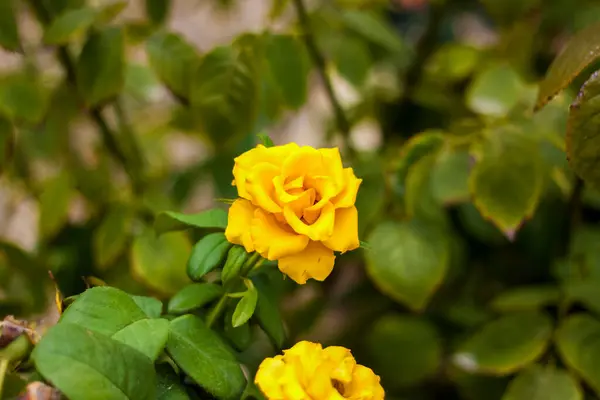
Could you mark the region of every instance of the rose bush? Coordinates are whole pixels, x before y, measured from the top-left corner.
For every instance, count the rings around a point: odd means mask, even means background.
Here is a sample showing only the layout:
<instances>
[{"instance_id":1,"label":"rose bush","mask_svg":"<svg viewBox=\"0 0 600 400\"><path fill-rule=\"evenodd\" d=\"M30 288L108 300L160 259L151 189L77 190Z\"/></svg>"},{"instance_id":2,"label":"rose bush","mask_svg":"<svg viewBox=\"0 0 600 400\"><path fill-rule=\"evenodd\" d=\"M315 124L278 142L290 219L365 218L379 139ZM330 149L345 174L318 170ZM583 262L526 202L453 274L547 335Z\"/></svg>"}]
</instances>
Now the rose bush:
<instances>
[{"instance_id":1,"label":"rose bush","mask_svg":"<svg viewBox=\"0 0 600 400\"><path fill-rule=\"evenodd\" d=\"M244 246L248 252L256 251L267 260L277 260L280 270L298 283L303 284L310 278L322 281L332 272L335 258L334 252L342 253L359 247L358 228L358 214L355 205L356 195L362 180L356 177L352 168L344 168L338 148L318 149L291 143L281 146L267 147L259 145L236 158L233 170L234 181L239 197L229 209L229 220L225 235L230 242Z\"/></svg>"}]
</instances>

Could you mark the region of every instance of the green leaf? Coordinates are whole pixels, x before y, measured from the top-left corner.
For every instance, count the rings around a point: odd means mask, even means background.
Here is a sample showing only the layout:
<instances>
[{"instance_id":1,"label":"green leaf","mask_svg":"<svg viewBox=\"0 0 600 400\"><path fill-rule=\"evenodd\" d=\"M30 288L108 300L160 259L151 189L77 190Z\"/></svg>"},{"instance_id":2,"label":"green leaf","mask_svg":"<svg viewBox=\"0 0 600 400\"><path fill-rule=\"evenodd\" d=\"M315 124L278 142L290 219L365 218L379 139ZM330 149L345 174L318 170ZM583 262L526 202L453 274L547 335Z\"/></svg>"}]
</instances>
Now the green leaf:
<instances>
[{"instance_id":1,"label":"green leaf","mask_svg":"<svg viewBox=\"0 0 600 400\"><path fill-rule=\"evenodd\" d=\"M132 213L127 207L120 205L112 207L93 234L93 244L94 257L97 264L101 269L109 268L125 250L130 233L130 228L132 221Z\"/></svg>"},{"instance_id":2,"label":"green leaf","mask_svg":"<svg viewBox=\"0 0 600 400\"><path fill-rule=\"evenodd\" d=\"M512 239L524 220L531 217L535 211L542 192L544 181L543 165L537 152L537 147L533 141L524 134L518 134L503 130L495 133L496 137L491 138L472 171L469 181L469 185L475 205L483 217L489 220L501 230L508 238Z\"/></svg>"},{"instance_id":3,"label":"green leaf","mask_svg":"<svg viewBox=\"0 0 600 400\"><path fill-rule=\"evenodd\" d=\"M12 0L4 0L0 2L0 46L10 51L16 51L20 49L21 45L16 21L15 2Z\"/></svg>"},{"instance_id":4,"label":"green leaf","mask_svg":"<svg viewBox=\"0 0 600 400\"><path fill-rule=\"evenodd\" d=\"M600 55L600 49L597 44L600 42L600 23L597 23L579 32L571 38L565 49L554 59L543 81L541 82L536 103L536 108L539 109L549 102L557 93L566 87L589 65L596 61Z\"/></svg>"},{"instance_id":5,"label":"green leaf","mask_svg":"<svg viewBox=\"0 0 600 400\"><path fill-rule=\"evenodd\" d=\"M459 43L451 42L441 46L431 57L427 62L425 66L426 73L435 81L448 82L450 83L462 80L470 76L477 66L480 57L480 53L478 49L474 47Z\"/></svg>"},{"instance_id":6,"label":"green leaf","mask_svg":"<svg viewBox=\"0 0 600 400\"><path fill-rule=\"evenodd\" d=\"M254 316L263 330L269 337L277 349L281 349L285 341L286 335L281 312L280 312L276 295L272 286L260 276L258 276L252 279L258 292L258 299Z\"/></svg>"},{"instance_id":7,"label":"green leaf","mask_svg":"<svg viewBox=\"0 0 600 400\"><path fill-rule=\"evenodd\" d=\"M250 346L252 342L252 329L250 324L244 324L237 327L233 327L231 322L233 318L235 307L228 306L224 316L224 321L223 330L224 336L237 350L242 351L246 350Z\"/></svg>"},{"instance_id":8,"label":"green leaf","mask_svg":"<svg viewBox=\"0 0 600 400\"><path fill-rule=\"evenodd\" d=\"M107 0L102 6L98 8L99 13L96 21L99 26L108 24L114 20L128 5L128 1L124 0Z\"/></svg>"},{"instance_id":9,"label":"green leaf","mask_svg":"<svg viewBox=\"0 0 600 400\"><path fill-rule=\"evenodd\" d=\"M479 114L495 117L500 117L504 116L516 106L519 101L524 89L524 85L518 73L510 67L502 65L493 66L479 73L472 82L467 92L466 99L468 107L473 111Z\"/></svg>"},{"instance_id":10,"label":"green leaf","mask_svg":"<svg viewBox=\"0 0 600 400\"><path fill-rule=\"evenodd\" d=\"M187 273L190 279L194 281L199 281L208 273L217 268L222 266L225 261L229 250L234 245L228 242L224 234L220 232L210 234L205 236L196 243L193 247L187 263Z\"/></svg>"},{"instance_id":11,"label":"green leaf","mask_svg":"<svg viewBox=\"0 0 600 400\"><path fill-rule=\"evenodd\" d=\"M124 85L125 71L124 52L125 48L123 32L121 28L113 27L108 27L92 33L88 37L79 57L76 68L78 88L88 106L96 106L119 94Z\"/></svg>"},{"instance_id":12,"label":"green leaf","mask_svg":"<svg viewBox=\"0 0 600 400\"><path fill-rule=\"evenodd\" d=\"M158 318L162 313L163 305L161 301L153 297L131 295L131 297L141 310L146 314L148 318Z\"/></svg>"},{"instance_id":13,"label":"green leaf","mask_svg":"<svg viewBox=\"0 0 600 400\"><path fill-rule=\"evenodd\" d=\"M44 38L44 42L48 44L59 45L64 45L84 35L92 26L96 20L97 12L94 8L84 7L79 9L68 10L56 18L45 31Z\"/></svg>"},{"instance_id":14,"label":"green leaf","mask_svg":"<svg viewBox=\"0 0 600 400\"><path fill-rule=\"evenodd\" d=\"M68 210L72 193L72 185L71 178L65 171L45 183L39 199L40 214L39 221L39 229L42 237L47 238L51 237L57 233L67 221L68 217Z\"/></svg>"},{"instance_id":15,"label":"green leaf","mask_svg":"<svg viewBox=\"0 0 600 400\"><path fill-rule=\"evenodd\" d=\"M332 45L331 49L332 53L332 60L341 76L357 87L361 87L365 82L368 76L369 70L373 63L372 57L368 46L364 40L350 36L340 36Z\"/></svg>"},{"instance_id":16,"label":"green leaf","mask_svg":"<svg viewBox=\"0 0 600 400\"><path fill-rule=\"evenodd\" d=\"M533 285L529 286L524 286L510 289L503 292L492 300L491 304L491 308L497 311L502 312L531 311L537 310L544 307L557 304L560 300L561 296L561 292L556 286L550 285Z\"/></svg>"},{"instance_id":17,"label":"green leaf","mask_svg":"<svg viewBox=\"0 0 600 400\"><path fill-rule=\"evenodd\" d=\"M164 365L156 365L157 377L157 400L190 400L190 398L186 391L185 387L180 381L179 377L175 374L170 366L162 364Z\"/></svg>"},{"instance_id":18,"label":"green leaf","mask_svg":"<svg viewBox=\"0 0 600 400\"><path fill-rule=\"evenodd\" d=\"M523 371L515 378L511 382L501 400L583 400L583 394L576 380L572 377L564 370L553 367L547 367L535 365Z\"/></svg>"},{"instance_id":19,"label":"green leaf","mask_svg":"<svg viewBox=\"0 0 600 400\"><path fill-rule=\"evenodd\" d=\"M200 63L200 56L195 48L178 35L172 33L158 32L151 36L147 42L146 48L150 65L157 75L169 88L173 93L186 99L189 99L192 79L195 71Z\"/></svg>"},{"instance_id":20,"label":"green leaf","mask_svg":"<svg viewBox=\"0 0 600 400\"><path fill-rule=\"evenodd\" d=\"M409 222L398 223L392 222L384 222L377 226L368 238L371 248L366 254L368 274L380 291L397 301L406 305L414 310L421 310L425 308L430 298L442 282L447 271L450 259L448 242L441 232L418 221L414 220Z\"/></svg>"},{"instance_id":21,"label":"green leaf","mask_svg":"<svg viewBox=\"0 0 600 400\"><path fill-rule=\"evenodd\" d=\"M241 400L267 400L259 389L254 382L250 381L249 381L243 394L242 395Z\"/></svg>"},{"instance_id":22,"label":"green leaf","mask_svg":"<svg viewBox=\"0 0 600 400\"><path fill-rule=\"evenodd\" d=\"M191 245L186 235L179 232L170 233L157 237L152 230L147 229L135 239L130 250L130 254L133 272L141 281L158 292L166 294L174 294L190 282L186 272L187 257L191 249Z\"/></svg>"},{"instance_id":23,"label":"green leaf","mask_svg":"<svg viewBox=\"0 0 600 400\"><path fill-rule=\"evenodd\" d=\"M268 66L283 100L290 108L297 109L303 105L306 101L307 95L309 63L305 48L301 42L296 38L290 35L269 34L265 36L266 41L265 54Z\"/></svg>"},{"instance_id":24,"label":"green leaf","mask_svg":"<svg viewBox=\"0 0 600 400\"><path fill-rule=\"evenodd\" d=\"M135 322L147 318L145 313L127 293L115 288L105 286L101 287L95 287L87 290L78 296L76 300L65 310L60 319L60 323L65 323L82 326L87 329L107 336L111 336Z\"/></svg>"},{"instance_id":25,"label":"green leaf","mask_svg":"<svg viewBox=\"0 0 600 400\"><path fill-rule=\"evenodd\" d=\"M431 184L432 196L439 204L450 205L468 201L470 197L468 181L471 168L470 163L470 156L468 152L449 149L444 149L438 156L431 172Z\"/></svg>"},{"instance_id":26,"label":"green leaf","mask_svg":"<svg viewBox=\"0 0 600 400\"><path fill-rule=\"evenodd\" d=\"M205 55L191 82L191 104L198 114L206 133L212 138L219 138L223 140L248 132L253 124L255 116L258 92L258 70L250 50L243 48L229 46L227 47L218 47Z\"/></svg>"},{"instance_id":27,"label":"green leaf","mask_svg":"<svg viewBox=\"0 0 600 400\"><path fill-rule=\"evenodd\" d=\"M17 374L8 373L4 376L4 380L2 388L2 399L16 399L20 397L20 394L24 392L28 382L24 378Z\"/></svg>"},{"instance_id":28,"label":"green leaf","mask_svg":"<svg viewBox=\"0 0 600 400\"><path fill-rule=\"evenodd\" d=\"M52 17L56 17L65 11L71 9L75 9L83 7L85 4L85 0L40 0L43 4L44 8Z\"/></svg>"},{"instance_id":29,"label":"green leaf","mask_svg":"<svg viewBox=\"0 0 600 400\"><path fill-rule=\"evenodd\" d=\"M145 5L146 13L150 21L155 25L163 25L168 18L171 7L171 0L145 0Z\"/></svg>"},{"instance_id":30,"label":"green leaf","mask_svg":"<svg viewBox=\"0 0 600 400\"><path fill-rule=\"evenodd\" d=\"M112 336L113 339L130 346L154 361L158 358L166 344L169 332L169 322L164 319L144 319L135 322L120 330Z\"/></svg>"},{"instance_id":31,"label":"green leaf","mask_svg":"<svg viewBox=\"0 0 600 400\"><path fill-rule=\"evenodd\" d=\"M408 218L412 218L417 217L423 220L441 223L447 218L446 212L443 210L442 205L433 195L432 184L432 173L435 162L435 155L427 155L411 166L406 176L404 201Z\"/></svg>"},{"instance_id":32,"label":"green leaf","mask_svg":"<svg viewBox=\"0 0 600 400\"><path fill-rule=\"evenodd\" d=\"M600 322L588 314L579 313L571 316L560 325L557 331L555 339L558 350L562 359L571 369L575 370L596 393L600 393Z\"/></svg>"},{"instance_id":33,"label":"green leaf","mask_svg":"<svg viewBox=\"0 0 600 400\"><path fill-rule=\"evenodd\" d=\"M171 314L183 314L203 307L207 304L217 299L223 295L223 288L218 285L210 283L194 283L185 287L175 294L170 300L168 306L168 312Z\"/></svg>"},{"instance_id":34,"label":"green leaf","mask_svg":"<svg viewBox=\"0 0 600 400\"><path fill-rule=\"evenodd\" d=\"M265 147L273 147L274 145L273 141L272 140L268 135L264 134L259 134L257 135L259 139Z\"/></svg>"},{"instance_id":35,"label":"green leaf","mask_svg":"<svg viewBox=\"0 0 600 400\"><path fill-rule=\"evenodd\" d=\"M439 150L444 143L444 136L442 132L433 130L423 132L412 137L403 145L397 167L397 177L399 189L403 195L403 186L409 170L416 162L427 155L433 154Z\"/></svg>"},{"instance_id":36,"label":"green leaf","mask_svg":"<svg viewBox=\"0 0 600 400\"><path fill-rule=\"evenodd\" d=\"M247 286L247 289L240 301L238 302L232 317L231 323L234 328L236 328L244 324L251 318L254 313L257 303L258 297L258 293L256 289L251 280L245 278L245 282Z\"/></svg>"},{"instance_id":37,"label":"green leaf","mask_svg":"<svg viewBox=\"0 0 600 400\"><path fill-rule=\"evenodd\" d=\"M587 309L594 312L600 316L600 282L596 279L581 281L569 282L564 286L565 300L571 303L577 303L582 305Z\"/></svg>"},{"instance_id":38,"label":"green leaf","mask_svg":"<svg viewBox=\"0 0 600 400\"><path fill-rule=\"evenodd\" d=\"M169 338L167 344L167 349L173 359L186 373L189 377L208 392L219 399L226 400L237 400L244 389L246 380L238 363L228 347L200 318L190 315L185 315L171 321Z\"/></svg>"},{"instance_id":39,"label":"green leaf","mask_svg":"<svg viewBox=\"0 0 600 400\"><path fill-rule=\"evenodd\" d=\"M36 367L39 372L70 399L75 400L83 399L96 400L116 399L129 400L144 400L155 398L156 378L153 364L150 359L128 346L103 335L69 323L59 323L49 330L35 348L32 355Z\"/></svg>"},{"instance_id":40,"label":"green leaf","mask_svg":"<svg viewBox=\"0 0 600 400\"><path fill-rule=\"evenodd\" d=\"M158 214L154 222L154 228L157 234L162 234L167 232L184 230L191 228L216 229L225 229L227 226L227 212L221 209L211 209L195 214L184 214L171 211L165 211Z\"/></svg>"},{"instance_id":41,"label":"green leaf","mask_svg":"<svg viewBox=\"0 0 600 400\"><path fill-rule=\"evenodd\" d=\"M44 116L46 112L48 103L48 96L41 82L35 77L24 74L10 75L0 79L0 113L11 119L22 120L34 124L38 123Z\"/></svg>"},{"instance_id":42,"label":"green leaf","mask_svg":"<svg viewBox=\"0 0 600 400\"><path fill-rule=\"evenodd\" d=\"M442 344L434 326L422 317L398 315L387 315L377 320L366 337L366 344L371 366L382 377L382 385L388 390L394 390L419 383L435 374L440 365L442 358Z\"/></svg>"},{"instance_id":43,"label":"green leaf","mask_svg":"<svg viewBox=\"0 0 600 400\"><path fill-rule=\"evenodd\" d=\"M342 18L347 27L371 42L386 49L391 52L396 53L401 52L406 48L400 37L388 23L380 16L369 11L351 10L345 10L342 15Z\"/></svg>"},{"instance_id":44,"label":"green leaf","mask_svg":"<svg viewBox=\"0 0 600 400\"><path fill-rule=\"evenodd\" d=\"M570 165L577 174L580 177L594 188L600 187L600 173L598 172L597 163L600 158L600 137L598 134L598 123L597 114L600 109L597 104L600 93L600 73L596 71L582 87L578 96L570 108L566 141L567 156Z\"/></svg>"},{"instance_id":45,"label":"green leaf","mask_svg":"<svg viewBox=\"0 0 600 400\"><path fill-rule=\"evenodd\" d=\"M524 312L505 315L485 325L463 343L453 357L454 364L468 372L502 376L512 373L533 362L544 353L551 338L552 332L552 321L546 314L537 312Z\"/></svg>"}]
</instances>

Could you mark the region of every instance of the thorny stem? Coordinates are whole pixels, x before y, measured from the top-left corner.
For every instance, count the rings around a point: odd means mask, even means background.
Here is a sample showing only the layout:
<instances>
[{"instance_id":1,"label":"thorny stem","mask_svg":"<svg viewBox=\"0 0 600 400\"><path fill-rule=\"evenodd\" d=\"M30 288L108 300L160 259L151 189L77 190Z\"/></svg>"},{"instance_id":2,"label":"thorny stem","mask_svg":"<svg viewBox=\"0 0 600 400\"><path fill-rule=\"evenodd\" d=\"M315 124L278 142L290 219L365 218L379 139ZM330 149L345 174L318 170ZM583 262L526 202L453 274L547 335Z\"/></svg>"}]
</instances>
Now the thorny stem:
<instances>
[{"instance_id":1,"label":"thorny stem","mask_svg":"<svg viewBox=\"0 0 600 400\"><path fill-rule=\"evenodd\" d=\"M347 151L352 155L355 151L349 143L351 130L350 123L335 93L330 79L326 71L326 63L325 58L319 49L311 29L309 17L303 0L293 0L299 22L303 35L302 35L309 55L313 62L324 85L328 99L332 106L336 121L337 126L345 139Z\"/></svg>"}]
</instances>

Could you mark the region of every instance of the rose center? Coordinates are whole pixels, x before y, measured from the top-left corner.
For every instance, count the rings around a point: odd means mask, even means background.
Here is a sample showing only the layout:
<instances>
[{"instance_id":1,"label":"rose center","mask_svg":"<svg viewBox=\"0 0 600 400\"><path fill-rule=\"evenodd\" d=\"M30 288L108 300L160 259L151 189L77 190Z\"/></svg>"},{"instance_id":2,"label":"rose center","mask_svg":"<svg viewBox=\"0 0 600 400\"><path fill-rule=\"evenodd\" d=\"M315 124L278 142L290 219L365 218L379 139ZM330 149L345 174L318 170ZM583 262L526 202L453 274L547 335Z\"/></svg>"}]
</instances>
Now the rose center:
<instances>
[{"instance_id":1,"label":"rose center","mask_svg":"<svg viewBox=\"0 0 600 400\"><path fill-rule=\"evenodd\" d=\"M332 380L332 385L337 392L344 397L345 392L345 388L343 383L337 380L333 379Z\"/></svg>"}]
</instances>

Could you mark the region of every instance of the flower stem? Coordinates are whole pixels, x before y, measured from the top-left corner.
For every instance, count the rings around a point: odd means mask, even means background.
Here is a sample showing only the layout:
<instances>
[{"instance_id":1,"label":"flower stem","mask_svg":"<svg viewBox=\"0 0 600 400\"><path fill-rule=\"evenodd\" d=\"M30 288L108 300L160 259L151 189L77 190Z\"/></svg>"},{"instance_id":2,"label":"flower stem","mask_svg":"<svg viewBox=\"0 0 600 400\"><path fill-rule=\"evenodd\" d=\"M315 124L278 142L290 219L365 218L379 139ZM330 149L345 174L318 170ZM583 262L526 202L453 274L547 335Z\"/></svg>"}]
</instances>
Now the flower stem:
<instances>
[{"instance_id":1,"label":"flower stem","mask_svg":"<svg viewBox=\"0 0 600 400\"><path fill-rule=\"evenodd\" d=\"M213 326L215 322L224 311L230 298L242 298L245 292L240 292L238 293L226 293L220 298L218 302L215 306L209 313L206 319L206 323L209 328ZM242 278L246 278L249 273L264 262L264 260L258 253L254 253L248 260L240 272L239 277Z\"/></svg>"},{"instance_id":2,"label":"flower stem","mask_svg":"<svg viewBox=\"0 0 600 400\"><path fill-rule=\"evenodd\" d=\"M308 53L313 62L322 81L328 98L333 110L338 128L345 139L347 151L352 155L355 151L349 143L350 138L351 126L349 121L335 93L330 79L326 71L326 63L325 58L319 49L311 29L309 17L303 0L293 0L301 30L302 28L303 37Z\"/></svg>"},{"instance_id":3,"label":"flower stem","mask_svg":"<svg viewBox=\"0 0 600 400\"><path fill-rule=\"evenodd\" d=\"M228 302L229 298L227 294L224 294L219 300L215 307L211 310L206 319L206 323L209 328L211 328L214 324L218 317L223 313Z\"/></svg>"},{"instance_id":4,"label":"flower stem","mask_svg":"<svg viewBox=\"0 0 600 400\"><path fill-rule=\"evenodd\" d=\"M2 398L3 385L5 376L7 371L9 362L8 359L0 358L0 398Z\"/></svg>"}]
</instances>

